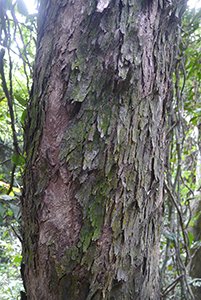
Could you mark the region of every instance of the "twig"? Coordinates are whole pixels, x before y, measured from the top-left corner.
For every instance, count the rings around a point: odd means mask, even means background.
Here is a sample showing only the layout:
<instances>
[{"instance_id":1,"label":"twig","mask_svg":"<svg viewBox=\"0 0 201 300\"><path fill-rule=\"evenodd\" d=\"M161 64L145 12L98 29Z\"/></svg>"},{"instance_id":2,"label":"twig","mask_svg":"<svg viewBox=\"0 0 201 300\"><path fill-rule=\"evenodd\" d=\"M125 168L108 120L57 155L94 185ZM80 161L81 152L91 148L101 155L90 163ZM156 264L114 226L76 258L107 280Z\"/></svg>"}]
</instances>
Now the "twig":
<instances>
[{"instance_id":1,"label":"twig","mask_svg":"<svg viewBox=\"0 0 201 300\"><path fill-rule=\"evenodd\" d=\"M7 192L7 195L9 195L12 190L14 182L14 177L16 166L14 163L13 166L12 170L11 179L10 186Z\"/></svg>"},{"instance_id":2,"label":"twig","mask_svg":"<svg viewBox=\"0 0 201 300\"><path fill-rule=\"evenodd\" d=\"M14 227L10 224L11 227L14 233L20 241L22 243L23 242L22 239L16 231Z\"/></svg>"},{"instance_id":3,"label":"twig","mask_svg":"<svg viewBox=\"0 0 201 300\"><path fill-rule=\"evenodd\" d=\"M2 165L10 161L11 161L10 157L9 159L7 159L2 162L0 162L0 165Z\"/></svg>"},{"instance_id":4,"label":"twig","mask_svg":"<svg viewBox=\"0 0 201 300\"><path fill-rule=\"evenodd\" d=\"M174 280L163 292L161 296L164 297L172 290L174 289L174 288L177 284L182 276L185 276L183 274L181 275Z\"/></svg>"}]
</instances>

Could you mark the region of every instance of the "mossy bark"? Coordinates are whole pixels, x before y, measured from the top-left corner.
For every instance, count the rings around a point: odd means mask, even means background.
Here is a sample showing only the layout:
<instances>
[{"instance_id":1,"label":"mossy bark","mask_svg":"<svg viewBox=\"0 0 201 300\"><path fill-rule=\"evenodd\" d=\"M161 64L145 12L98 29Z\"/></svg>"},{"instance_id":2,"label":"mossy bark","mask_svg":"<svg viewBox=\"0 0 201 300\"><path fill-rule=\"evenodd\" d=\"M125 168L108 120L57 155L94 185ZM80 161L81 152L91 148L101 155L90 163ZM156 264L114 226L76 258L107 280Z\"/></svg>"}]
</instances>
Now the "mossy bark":
<instances>
[{"instance_id":1,"label":"mossy bark","mask_svg":"<svg viewBox=\"0 0 201 300\"><path fill-rule=\"evenodd\" d=\"M106 0L59 0L41 1L39 16L38 41L34 75L33 93L29 109L25 134L26 166L24 176L24 190L22 200L23 268L26 291L29 300L42 299L54 300L63 299L83 300L114 299L159 299L158 282L158 263L161 219L163 207L163 185L165 134L165 107L171 93L171 65L175 30L184 8L184 1Z\"/></svg>"}]
</instances>

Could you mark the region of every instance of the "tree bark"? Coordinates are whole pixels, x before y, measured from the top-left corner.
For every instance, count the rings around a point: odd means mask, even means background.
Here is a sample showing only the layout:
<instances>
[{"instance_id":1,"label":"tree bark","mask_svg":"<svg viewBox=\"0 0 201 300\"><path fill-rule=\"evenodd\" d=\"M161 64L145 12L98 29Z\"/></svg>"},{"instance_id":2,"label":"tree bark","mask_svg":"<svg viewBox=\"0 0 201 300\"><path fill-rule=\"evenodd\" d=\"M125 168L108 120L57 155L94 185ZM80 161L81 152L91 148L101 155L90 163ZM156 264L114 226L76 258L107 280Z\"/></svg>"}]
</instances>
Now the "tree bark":
<instances>
[{"instance_id":1,"label":"tree bark","mask_svg":"<svg viewBox=\"0 0 201 300\"><path fill-rule=\"evenodd\" d=\"M197 247L196 247L192 250L191 251L192 258L189 270L190 276L195 279L196 278L197 278L201 279L200 271L201 263L201 248L199 244ZM194 221L194 223L193 227L190 227L189 230L190 233L193 234L194 238L194 242L197 242L201 240L201 216L199 216L197 220ZM199 213L201 209L200 199L196 199L193 204L192 216L193 216ZM192 289L196 300L197 300L201 299L201 287L199 286L193 286Z\"/></svg>"},{"instance_id":2,"label":"tree bark","mask_svg":"<svg viewBox=\"0 0 201 300\"><path fill-rule=\"evenodd\" d=\"M97 0L53 0L40 2L38 26L38 43L35 64L33 92L28 112L25 134L26 165L24 175L24 187L22 200L23 276L28 299L46 300L69 299L77 300L120 299L159 299L158 268L160 233L163 204L163 186L165 134L165 108L170 98L172 85L171 80L175 30L185 6L185 1Z\"/></svg>"},{"instance_id":3,"label":"tree bark","mask_svg":"<svg viewBox=\"0 0 201 300\"><path fill-rule=\"evenodd\" d=\"M193 233L193 241L198 243L201 239L201 216L200 214L201 210L200 191L200 187L195 194L200 197L196 199L191 202L191 211L193 223L193 226L189 226L188 230L192 235ZM189 271L191 277L195 279L196 278L197 278L201 279L200 269L201 267L201 249L200 245L195 246L192 250L191 248L191 253L192 259L190 265ZM200 167L201 159L201 127L199 124L198 129L198 148L197 159L196 178L196 182L199 187L201 180L201 171ZM201 299L201 286L193 286L192 289L196 300L197 300Z\"/></svg>"}]
</instances>

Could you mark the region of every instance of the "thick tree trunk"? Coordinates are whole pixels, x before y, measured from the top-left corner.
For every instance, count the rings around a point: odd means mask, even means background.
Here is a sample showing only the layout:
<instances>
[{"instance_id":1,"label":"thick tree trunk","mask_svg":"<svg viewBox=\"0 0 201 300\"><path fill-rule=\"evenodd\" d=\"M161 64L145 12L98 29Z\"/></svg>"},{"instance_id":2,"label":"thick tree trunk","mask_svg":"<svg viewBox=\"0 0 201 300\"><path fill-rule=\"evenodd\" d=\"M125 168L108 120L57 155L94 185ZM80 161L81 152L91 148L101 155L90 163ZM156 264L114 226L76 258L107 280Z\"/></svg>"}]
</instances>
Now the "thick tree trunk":
<instances>
[{"instance_id":1,"label":"thick tree trunk","mask_svg":"<svg viewBox=\"0 0 201 300\"><path fill-rule=\"evenodd\" d=\"M79 0L41 1L39 20L39 29L33 91L25 133L26 166L24 176L24 191L22 202L23 260L23 275L28 298L32 300L71 299L75 300L104 299L159 299L158 282L158 265L160 230L163 205L163 163L165 136L165 105L169 98L171 83L171 68L174 34L185 1L171 1Z\"/></svg>"}]
</instances>

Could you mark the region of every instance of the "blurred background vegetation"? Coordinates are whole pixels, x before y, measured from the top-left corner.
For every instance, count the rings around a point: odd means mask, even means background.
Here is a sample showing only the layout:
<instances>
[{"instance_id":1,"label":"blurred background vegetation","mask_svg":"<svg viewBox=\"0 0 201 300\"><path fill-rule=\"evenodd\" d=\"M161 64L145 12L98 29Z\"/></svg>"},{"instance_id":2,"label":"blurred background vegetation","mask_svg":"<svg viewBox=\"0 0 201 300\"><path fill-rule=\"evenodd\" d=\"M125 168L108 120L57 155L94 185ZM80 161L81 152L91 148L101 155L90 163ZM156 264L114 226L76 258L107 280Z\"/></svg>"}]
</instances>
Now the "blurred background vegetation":
<instances>
[{"instance_id":1,"label":"blurred background vegetation","mask_svg":"<svg viewBox=\"0 0 201 300\"><path fill-rule=\"evenodd\" d=\"M30 14L23 0L14 1L10 0L0 0L0 275L0 299L20 299L20 290L24 290L20 274L21 252L20 221L20 209L21 177L25 160L23 150L23 127L26 116L26 110L31 90L33 66L36 46L36 12Z\"/></svg>"}]
</instances>

